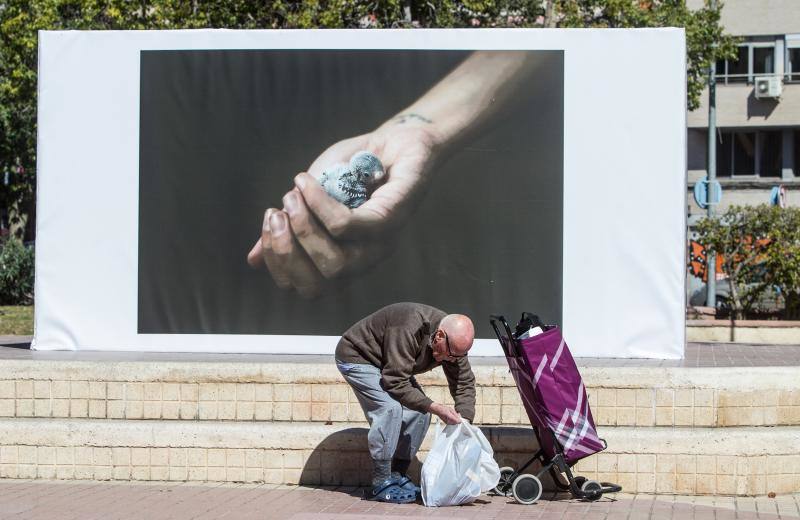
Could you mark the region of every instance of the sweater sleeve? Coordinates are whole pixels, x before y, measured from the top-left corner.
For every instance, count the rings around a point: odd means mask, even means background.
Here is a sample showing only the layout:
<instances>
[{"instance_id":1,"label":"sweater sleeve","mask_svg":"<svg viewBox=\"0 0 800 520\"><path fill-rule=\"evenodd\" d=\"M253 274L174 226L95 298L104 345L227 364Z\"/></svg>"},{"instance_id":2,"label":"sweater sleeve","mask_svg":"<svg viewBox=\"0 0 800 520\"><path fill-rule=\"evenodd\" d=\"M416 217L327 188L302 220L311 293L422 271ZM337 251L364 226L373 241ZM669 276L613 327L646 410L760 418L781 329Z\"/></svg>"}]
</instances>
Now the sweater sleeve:
<instances>
[{"instance_id":1,"label":"sweater sleeve","mask_svg":"<svg viewBox=\"0 0 800 520\"><path fill-rule=\"evenodd\" d=\"M414 353L416 342L414 335L401 327L388 327L385 332L383 346L383 358L382 379L383 387L390 396L409 409L421 412L427 412L432 400L425 395L422 391L411 384L411 379L415 362Z\"/></svg>"},{"instance_id":2,"label":"sweater sleeve","mask_svg":"<svg viewBox=\"0 0 800 520\"><path fill-rule=\"evenodd\" d=\"M449 389L454 401L456 411L464 418L472 422L474 421L475 411L475 378L470 365L466 357L462 357L455 362L446 362L442 363L442 367L448 382Z\"/></svg>"}]
</instances>

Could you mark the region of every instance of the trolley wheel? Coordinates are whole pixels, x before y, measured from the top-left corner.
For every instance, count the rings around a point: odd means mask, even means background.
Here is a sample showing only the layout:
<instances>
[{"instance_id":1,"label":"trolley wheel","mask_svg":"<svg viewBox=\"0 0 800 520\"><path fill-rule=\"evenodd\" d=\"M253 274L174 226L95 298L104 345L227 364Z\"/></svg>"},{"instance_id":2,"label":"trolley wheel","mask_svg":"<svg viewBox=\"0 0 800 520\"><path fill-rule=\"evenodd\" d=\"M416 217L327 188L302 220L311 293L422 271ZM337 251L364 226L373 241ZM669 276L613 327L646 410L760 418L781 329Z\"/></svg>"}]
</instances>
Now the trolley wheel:
<instances>
[{"instance_id":1,"label":"trolley wheel","mask_svg":"<svg viewBox=\"0 0 800 520\"><path fill-rule=\"evenodd\" d=\"M583 498L590 501L595 501L599 499L602 495L602 486L599 482L592 480L586 480L581 486L581 490L583 493Z\"/></svg>"},{"instance_id":2,"label":"trolley wheel","mask_svg":"<svg viewBox=\"0 0 800 520\"><path fill-rule=\"evenodd\" d=\"M529 474L524 474L517 477L514 481L512 487L512 494L515 500L521 504L527 505L535 503L541 496L543 487L541 482L536 476Z\"/></svg>"},{"instance_id":3,"label":"trolley wheel","mask_svg":"<svg viewBox=\"0 0 800 520\"><path fill-rule=\"evenodd\" d=\"M500 478L498 483L496 487L492 491L498 495L507 496L511 490L513 483L509 478L514 474L515 470L511 467L501 467L500 470Z\"/></svg>"},{"instance_id":4,"label":"trolley wheel","mask_svg":"<svg viewBox=\"0 0 800 520\"><path fill-rule=\"evenodd\" d=\"M584 483L587 482L587 478L583 476L575 476L574 479L575 484L579 490L580 489L581 489Z\"/></svg>"}]
</instances>

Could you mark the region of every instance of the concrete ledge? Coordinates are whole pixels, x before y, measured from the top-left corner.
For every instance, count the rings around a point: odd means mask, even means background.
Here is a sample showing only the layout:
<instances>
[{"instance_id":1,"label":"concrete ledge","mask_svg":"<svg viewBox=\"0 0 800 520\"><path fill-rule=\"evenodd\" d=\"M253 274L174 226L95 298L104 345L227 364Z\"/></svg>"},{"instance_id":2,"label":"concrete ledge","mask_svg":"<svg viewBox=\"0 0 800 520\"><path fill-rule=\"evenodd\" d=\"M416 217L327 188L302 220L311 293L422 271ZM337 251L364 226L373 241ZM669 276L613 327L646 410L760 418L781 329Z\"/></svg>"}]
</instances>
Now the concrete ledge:
<instances>
[{"instance_id":1,"label":"concrete ledge","mask_svg":"<svg viewBox=\"0 0 800 520\"><path fill-rule=\"evenodd\" d=\"M174 363L91 361L53 362L49 361L0 361L0 417L184 420L195 421L292 421L343 422L364 421L358 401L328 358L312 362L256 363ZM719 368L589 367L582 368L595 421L602 426L718 426L800 425L800 386L797 367ZM519 394L503 360L475 366L477 382L476 424L528 424ZM444 376L438 369L419 378L429 396L438 402L452 403Z\"/></svg>"},{"instance_id":2,"label":"concrete ledge","mask_svg":"<svg viewBox=\"0 0 800 520\"><path fill-rule=\"evenodd\" d=\"M800 345L800 321L756 320L737 320L732 324L730 320L687 320L687 341L694 342L726 342L783 345Z\"/></svg>"},{"instance_id":3,"label":"concrete ledge","mask_svg":"<svg viewBox=\"0 0 800 520\"><path fill-rule=\"evenodd\" d=\"M330 384L344 382L331 356L315 356L315 361L269 362L187 362L27 360L0 359L0 380L81 381L165 382L182 383L262 383L285 384ZM671 367L614 367L578 366L587 387L604 388L725 388L743 390L788 389L796 386L799 367L729 367L715 368ZM477 385L512 387L516 386L504 358L485 358L473 366ZM421 384L446 385L443 371L437 370L416 376Z\"/></svg>"},{"instance_id":4,"label":"concrete ledge","mask_svg":"<svg viewBox=\"0 0 800 520\"><path fill-rule=\"evenodd\" d=\"M734 320L735 327L744 328L793 328L800 329L800 321L786 320ZM687 326L698 327L731 326L731 320L719 319L699 319L697 320L687 320ZM800 338L798 338L798 344L800 344Z\"/></svg>"},{"instance_id":5,"label":"concrete ledge","mask_svg":"<svg viewBox=\"0 0 800 520\"><path fill-rule=\"evenodd\" d=\"M366 428L354 424L276 423L265 424L219 423L196 424L173 421L96 421L18 419L0 421L0 477L117 480L191 480L360 485L368 479L370 466L366 451ZM608 440L609 450L580 461L576 469L587 477L619 482L627 492L644 492L754 495L773 491L782 493L800 490L800 428L617 428L602 428L600 434ZM519 465L536 450L531 428L482 427L495 449L499 464ZM420 454L422 461L433 440L433 427L423 444Z\"/></svg>"},{"instance_id":6,"label":"concrete ledge","mask_svg":"<svg viewBox=\"0 0 800 520\"><path fill-rule=\"evenodd\" d=\"M24 445L94 446L167 447L204 447L281 449L294 450L313 449L327 440L326 448L345 451L359 451L366 446L366 423L343 423L332 425L317 423L263 423L257 425L237 422L223 423L216 422L194 423L178 421L49 420L35 419L0 420L3 444ZM609 445L608 453L723 455L742 456L800 454L800 427L782 427L778 428L746 427L720 429L702 428L657 428L618 427L602 429L600 433ZM536 441L531 427L479 426L495 449L501 451L536 451ZM429 449L435 435L433 426L422 445L423 450Z\"/></svg>"}]
</instances>

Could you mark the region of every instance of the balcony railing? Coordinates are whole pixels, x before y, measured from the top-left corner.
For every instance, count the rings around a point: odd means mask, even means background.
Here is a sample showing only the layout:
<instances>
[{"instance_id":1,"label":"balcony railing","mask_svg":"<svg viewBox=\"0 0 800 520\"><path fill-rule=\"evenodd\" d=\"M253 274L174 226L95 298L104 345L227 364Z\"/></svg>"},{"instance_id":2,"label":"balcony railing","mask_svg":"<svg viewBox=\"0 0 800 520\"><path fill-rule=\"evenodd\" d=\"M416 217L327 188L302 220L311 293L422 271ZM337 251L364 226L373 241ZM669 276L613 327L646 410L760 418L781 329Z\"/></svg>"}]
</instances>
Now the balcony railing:
<instances>
[{"instance_id":1,"label":"balcony railing","mask_svg":"<svg viewBox=\"0 0 800 520\"><path fill-rule=\"evenodd\" d=\"M715 74L715 78L718 84L731 84L742 83L753 84L756 77L763 77L772 76L781 77L784 83L800 83L800 71L794 71L790 73L770 73L734 74Z\"/></svg>"}]
</instances>

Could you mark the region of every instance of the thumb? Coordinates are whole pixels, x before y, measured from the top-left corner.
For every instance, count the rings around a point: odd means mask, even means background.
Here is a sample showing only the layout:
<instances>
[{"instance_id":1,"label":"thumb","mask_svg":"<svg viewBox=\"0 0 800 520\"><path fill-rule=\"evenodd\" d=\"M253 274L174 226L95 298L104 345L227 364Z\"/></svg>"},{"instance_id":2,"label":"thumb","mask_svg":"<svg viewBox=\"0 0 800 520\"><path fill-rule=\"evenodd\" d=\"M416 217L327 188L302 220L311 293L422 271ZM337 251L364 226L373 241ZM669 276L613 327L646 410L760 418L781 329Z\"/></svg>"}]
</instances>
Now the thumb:
<instances>
[{"instance_id":1,"label":"thumb","mask_svg":"<svg viewBox=\"0 0 800 520\"><path fill-rule=\"evenodd\" d=\"M259 238L251 249L247 256L247 263L253 268L258 268L263 265L262 246L261 239Z\"/></svg>"},{"instance_id":2,"label":"thumb","mask_svg":"<svg viewBox=\"0 0 800 520\"><path fill-rule=\"evenodd\" d=\"M329 233L335 237L339 237L346 232L350 221L352 211L346 206L327 194L319 182L306 172L301 172L295 178L295 184L302 194L303 198L310 209Z\"/></svg>"},{"instance_id":3,"label":"thumb","mask_svg":"<svg viewBox=\"0 0 800 520\"><path fill-rule=\"evenodd\" d=\"M397 202L390 197L382 197L377 190L362 206L355 209L350 209L330 196L316 179L306 172L302 172L295 177L295 184L301 193L311 211L325 228L333 237L349 239L366 237L379 238L392 223L393 217L397 217L396 210Z\"/></svg>"}]
</instances>

